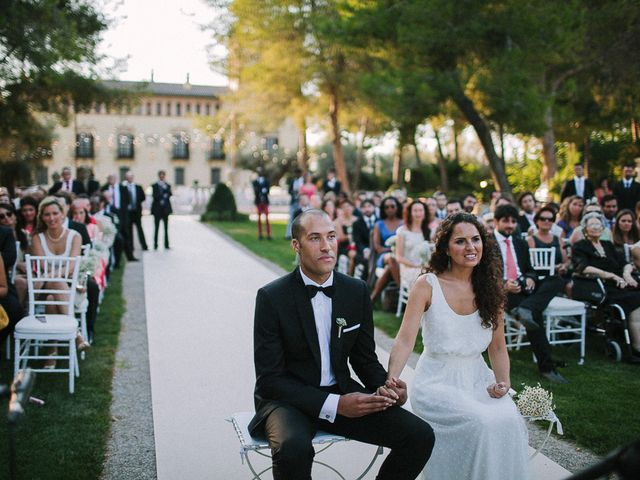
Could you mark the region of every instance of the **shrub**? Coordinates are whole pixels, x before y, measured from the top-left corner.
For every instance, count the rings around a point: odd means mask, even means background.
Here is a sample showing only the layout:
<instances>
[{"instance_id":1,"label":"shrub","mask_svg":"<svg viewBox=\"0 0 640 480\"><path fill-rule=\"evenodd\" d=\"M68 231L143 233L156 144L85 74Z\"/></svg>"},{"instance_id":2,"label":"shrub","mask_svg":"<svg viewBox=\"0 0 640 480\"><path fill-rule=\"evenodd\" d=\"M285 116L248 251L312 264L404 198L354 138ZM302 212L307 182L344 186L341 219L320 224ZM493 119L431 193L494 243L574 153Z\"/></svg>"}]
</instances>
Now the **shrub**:
<instances>
[{"instance_id":1,"label":"shrub","mask_svg":"<svg viewBox=\"0 0 640 480\"><path fill-rule=\"evenodd\" d=\"M243 221L248 220L248 216L238 212L235 200L233 193L226 184L220 182L216 187L214 192L210 198L205 212L200 219L204 221Z\"/></svg>"}]
</instances>

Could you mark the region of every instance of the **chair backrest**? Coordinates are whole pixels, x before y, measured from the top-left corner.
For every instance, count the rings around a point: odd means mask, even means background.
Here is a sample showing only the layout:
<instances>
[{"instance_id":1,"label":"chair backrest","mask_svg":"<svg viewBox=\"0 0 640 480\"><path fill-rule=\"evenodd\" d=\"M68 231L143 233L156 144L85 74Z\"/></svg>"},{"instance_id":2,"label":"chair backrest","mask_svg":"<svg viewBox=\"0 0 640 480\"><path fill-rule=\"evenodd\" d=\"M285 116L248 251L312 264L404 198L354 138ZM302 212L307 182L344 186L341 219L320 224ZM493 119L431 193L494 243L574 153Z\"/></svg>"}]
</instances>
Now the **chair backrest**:
<instances>
[{"instance_id":1,"label":"chair backrest","mask_svg":"<svg viewBox=\"0 0 640 480\"><path fill-rule=\"evenodd\" d=\"M81 252L82 256L87 256L91 250L92 246L91 244L85 244L81 246Z\"/></svg>"},{"instance_id":2,"label":"chair backrest","mask_svg":"<svg viewBox=\"0 0 640 480\"><path fill-rule=\"evenodd\" d=\"M79 270L80 257L44 256L25 255L26 262L29 308L29 315L34 315L37 306L56 305L66 306L69 313L73 313ZM64 284L67 288L63 289L54 288L50 285L55 282ZM47 299L48 295L55 295L60 298Z\"/></svg>"},{"instance_id":3,"label":"chair backrest","mask_svg":"<svg viewBox=\"0 0 640 480\"><path fill-rule=\"evenodd\" d=\"M20 254L21 249L19 240L15 242L16 250L16 260L13 265L10 275L10 280L12 284L15 284L15 282L17 267L18 261Z\"/></svg>"},{"instance_id":4,"label":"chair backrest","mask_svg":"<svg viewBox=\"0 0 640 480\"><path fill-rule=\"evenodd\" d=\"M630 251L631 249L631 245L624 243L626 244L623 244L625 260L627 263L631 263L631 256Z\"/></svg>"},{"instance_id":5,"label":"chair backrest","mask_svg":"<svg viewBox=\"0 0 640 480\"><path fill-rule=\"evenodd\" d=\"M556 247L551 247L547 248L530 248L529 250L531 263L533 268L538 271L548 271L550 276L554 275L555 271L555 255Z\"/></svg>"},{"instance_id":6,"label":"chair backrest","mask_svg":"<svg viewBox=\"0 0 640 480\"><path fill-rule=\"evenodd\" d=\"M344 274L348 274L349 260L347 256L345 255L340 255L338 258L337 271L340 273Z\"/></svg>"}]
</instances>

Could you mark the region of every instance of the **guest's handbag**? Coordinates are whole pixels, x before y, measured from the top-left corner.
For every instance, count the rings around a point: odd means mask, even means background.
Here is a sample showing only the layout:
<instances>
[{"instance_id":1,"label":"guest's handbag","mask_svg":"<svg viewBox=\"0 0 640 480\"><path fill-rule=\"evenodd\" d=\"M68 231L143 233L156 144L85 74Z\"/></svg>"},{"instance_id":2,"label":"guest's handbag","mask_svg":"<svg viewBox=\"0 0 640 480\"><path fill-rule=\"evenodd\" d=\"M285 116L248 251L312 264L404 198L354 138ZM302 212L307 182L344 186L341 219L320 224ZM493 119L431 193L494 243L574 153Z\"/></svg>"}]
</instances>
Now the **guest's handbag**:
<instances>
[{"instance_id":1,"label":"guest's handbag","mask_svg":"<svg viewBox=\"0 0 640 480\"><path fill-rule=\"evenodd\" d=\"M5 328L9 325L9 318L6 311L2 305L0 305L0 330L4 329Z\"/></svg>"},{"instance_id":2,"label":"guest's handbag","mask_svg":"<svg viewBox=\"0 0 640 480\"><path fill-rule=\"evenodd\" d=\"M574 300L583 301L597 305L601 304L606 299L606 291L601 280L597 278L577 277L573 277L572 298Z\"/></svg>"}]
</instances>

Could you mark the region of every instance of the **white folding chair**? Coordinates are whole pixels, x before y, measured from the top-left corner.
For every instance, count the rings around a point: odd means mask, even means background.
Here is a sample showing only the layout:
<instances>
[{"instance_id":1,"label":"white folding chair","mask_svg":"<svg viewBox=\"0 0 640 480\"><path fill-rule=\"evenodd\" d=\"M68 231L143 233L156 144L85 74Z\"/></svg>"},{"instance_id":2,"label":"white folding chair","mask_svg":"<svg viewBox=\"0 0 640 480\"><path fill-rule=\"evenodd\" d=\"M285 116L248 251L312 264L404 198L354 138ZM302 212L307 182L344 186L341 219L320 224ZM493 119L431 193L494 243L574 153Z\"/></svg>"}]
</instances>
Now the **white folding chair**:
<instances>
[{"instance_id":1,"label":"white folding chair","mask_svg":"<svg viewBox=\"0 0 640 480\"><path fill-rule=\"evenodd\" d=\"M529 250L531 265L537 271L547 271L549 276L553 276L555 272L555 257L556 247L549 247L547 248L530 248Z\"/></svg>"},{"instance_id":2,"label":"white folding chair","mask_svg":"<svg viewBox=\"0 0 640 480\"><path fill-rule=\"evenodd\" d=\"M260 479L263 474L272 469L271 465L257 472L249 457L249 453L253 452L264 457L271 458L269 454L263 451L269 452L270 448L266 439L258 437L252 437L249 432L248 425L254 415L254 412L239 412L233 414L228 420L233 426L240 443L240 454L242 462L246 461L254 479ZM318 447L316 450L316 456L336 443L350 441L346 437L321 431L317 431L312 441L313 447ZM371 461L360 475L355 480L362 480L373 466L378 456L382 455L383 451L383 446L377 446ZM314 458L313 463L327 468L340 478L344 480L346 479L335 467Z\"/></svg>"},{"instance_id":3,"label":"white folding chair","mask_svg":"<svg viewBox=\"0 0 640 480\"><path fill-rule=\"evenodd\" d=\"M580 343L580 358L578 364L582 365L584 361L586 349L586 305L582 302L578 301L556 296L552 300L543 313L545 323L546 335L550 345Z\"/></svg>"},{"instance_id":4,"label":"white folding chair","mask_svg":"<svg viewBox=\"0 0 640 480\"><path fill-rule=\"evenodd\" d=\"M507 313L505 311L504 324L504 333L506 344L508 349L514 348L519 351L521 347L530 345L530 342L524 340L526 333L525 329L517 320Z\"/></svg>"},{"instance_id":5,"label":"white folding chair","mask_svg":"<svg viewBox=\"0 0 640 480\"><path fill-rule=\"evenodd\" d=\"M404 280L401 280L398 295L398 302L397 306L396 317L400 317L402 314L403 306L407 304L408 300L410 287Z\"/></svg>"},{"instance_id":6,"label":"white folding chair","mask_svg":"<svg viewBox=\"0 0 640 480\"><path fill-rule=\"evenodd\" d=\"M74 380L79 374L75 344L78 328L77 321L73 313L80 257L51 257L26 255L29 310L28 315L19 321L15 328L14 375L31 360L44 360L51 359L68 361L68 368L32 368L34 372L45 373L67 372L69 380L69 392L74 393ZM53 305L66 307L68 314L37 314L38 310ZM58 356L40 355L40 349L44 347L54 347L67 350L67 354L58 352ZM66 285L65 289L52 288L51 283L60 283Z\"/></svg>"},{"instance_id":7,"label":"white folding chair","mask_svg":"<svg viewBox=\"0 0 640 480\"><path fill-rule=\"evenodd\" d=\"M338 258L336 270L340 273L347 275L348 275L349 265L349 259L347 255L340 255Z\"/></svg>"},{"instance_id":8,"label":"white folding chair","mask_svg":"<svg viewBox=\"0 0 640 480\"><path fill-rule=\"evenodd\" d=\"M626 244L623 244L625 260L627 263L631 263L631 255L630 251L631 249L631 245L624 243Z\"/></svg>"}]
</instances>

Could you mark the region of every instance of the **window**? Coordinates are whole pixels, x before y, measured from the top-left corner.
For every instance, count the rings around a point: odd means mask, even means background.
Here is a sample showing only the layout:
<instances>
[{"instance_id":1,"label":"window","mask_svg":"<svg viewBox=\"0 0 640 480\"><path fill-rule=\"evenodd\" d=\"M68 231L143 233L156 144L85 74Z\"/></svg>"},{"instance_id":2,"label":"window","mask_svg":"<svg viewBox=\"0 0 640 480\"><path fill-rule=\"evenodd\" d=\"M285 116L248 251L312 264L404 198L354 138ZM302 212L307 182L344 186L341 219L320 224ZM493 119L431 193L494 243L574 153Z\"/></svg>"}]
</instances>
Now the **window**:
<instances>
[{"instance_id":1,"label":"window","mask_svg":"<svg viewBox=\"0 0 640 480\"><path fill-rule=\"evenodd\" d=\"M76 158L94 158L94 139L92 134L88 133L77 133L76 136Z\"/></svg>"},{"instance_id":2,"label":"window","mask_svg":"<svg viewBox=\"0 0 640 480\"><path fill-rule=\"evenodd\" d=\"M124 159L130 159L134 158L134 149L133 134L118 134L117 154L117 158Z\"/></svg>"},{"instance_id":3,"label":"window","mask_svg":"<svg viewBox=\"0 0 640 480\"><path fill-rule=\"evenodd\" d=\"M152 113L152 106L150 102L147 102L146 107L146 115L151 115Z\"/></svg>"},{"instance_id":4,"label":"window","mask_svg":"<svg viewBox=\"0 0 640 480\"><path fill-rule=\"evenodd\" d=\"M268 136L263 138L264 149L270 152L274 150L278 144L278 137Z\"/></svg>"},{"instance_id":5,"label":"window","mask_svg":"<svg viewBox=\"0 0 640 480\"><path fill-rule=\"evenodd\" d=\"M130 170L129 167L120 167L119 170L119 176L120 182L123 182L125 180L125 176L128 171Z\"/></svg>"},{"instance_id":6,"label":"window","mask_svg":"<svg viewBox=\"0 0 640 480\"><path fill-rule=\"evenodd\" d=\"M183 133L179 134L174 134L173 139L173 149L172 154L173 159L189 159L189 146L188 137Z\"/></svg>"},{"instance_id":7,"label":"window","mask_svg":"<svg viewBox=\"0 0 640 480\"><path fill-rule=\"evenodd\" d=\"M220 104L218 103L216 103L215 108L216 111L219 111L220 109Z\"/></svg>"},{"instance_id":8,"label":"window","mask_svg":"<svg viewBox=\"0 0 640 480\"><path fill-rule=\"evenodd\" d=\"M174 182L176 186L181 186L185 185L185 171L184 167L175 167L174 172Z\"/></svg>"},{"instance_id":9,"label":"window","mask_svg":"<svg viewBox=\"0 0 640 480\"><path fill-rule=\"evenodd\" d=\"M191 103L186 103L185 106L185 112L188 116L191 112Z\"/></svg>"},{"instance_id":10,"label":"window","mask_svg":"<svg viewBox=\"0 0 640 480\"><path fill-rule=\"evenodd\" d=\"M35 183L38 185L45 185L49 184L48 172L48 168L45 166L37 166L35 170Z\"/></svg>"},{"instance_id":11,"label":"window","mask_svg":"<svg viewBox=\"0 0 640 480\"><path fill-rule=\"evenodd\" d=\"M211 112L210 104L208 102L205 106L205 114L206 116L210 116Z\"/></svg>"},{"instance_id":12,"label":"window","mask_svg":"<svg viewBox=\"0 0 640 480\"><path fill-rule=\"evenodd\" d=\"M197 103L195 107L195 111L197 115L200 115L201 113L201 107L200 103Z\"/></svg>"},{"instance_id":13,"label":"window","mask_svg":"<svg viewBox=\"0 0 640 480\"><path fill-rule=\"evenodd\" d=\"M210 160L225 160L224 145L224 139L213 139L212 144L212 148L210 154Z\"/></svg>"},{"instance_id":14,"label":"window","mask_svg":"<svg viewBox=\"0 0 640 480\"><path fill-rule=\"evenodd\" d=\"M221 169L216 167L215 168L211 168L211 185L214 186L219 184L221 179Z\"/></svg>"},{"instance_id":15,"label":"window","mask_svg":"<svg viewBox=\"0 0 640 480\"><path fill-rule=\"evenodd\" d=\"M156 115L158 115L158 116L162 114L162 106L160 102L157 102L156 105Z\"/></svg>"},{"instance_id":16,"label":"window","mask_svg":"<svg viewBox=\"0 0 640 480\"><path fill-rule=\"evenodd\" d=\"M166 112L165 112L167 116L170 116L171 114L171 102L167 102L166 105Z\"/></svg>"},{"instance_id":17,"label":"window","mask_svg":"<svg viewBox=\"0 0 640 480\"><path fill-rule=\"evenodd\" d=\"M177 104L176 102L175 110L176 116L181 116L182 114L182 104L178 102Z\"/></svg>"}]
</instances>

